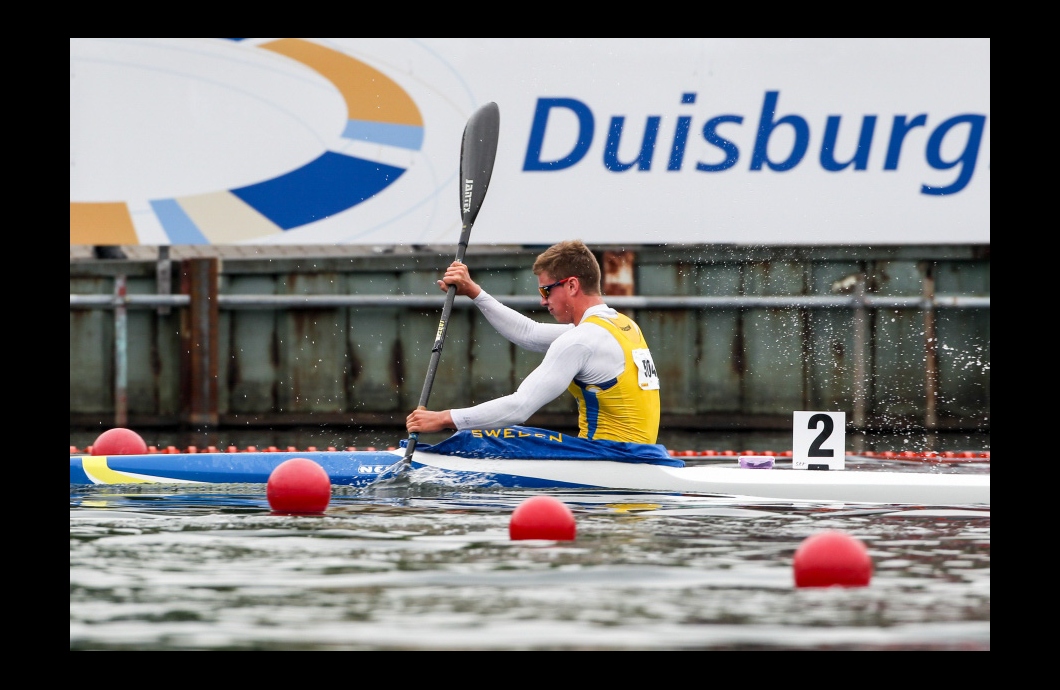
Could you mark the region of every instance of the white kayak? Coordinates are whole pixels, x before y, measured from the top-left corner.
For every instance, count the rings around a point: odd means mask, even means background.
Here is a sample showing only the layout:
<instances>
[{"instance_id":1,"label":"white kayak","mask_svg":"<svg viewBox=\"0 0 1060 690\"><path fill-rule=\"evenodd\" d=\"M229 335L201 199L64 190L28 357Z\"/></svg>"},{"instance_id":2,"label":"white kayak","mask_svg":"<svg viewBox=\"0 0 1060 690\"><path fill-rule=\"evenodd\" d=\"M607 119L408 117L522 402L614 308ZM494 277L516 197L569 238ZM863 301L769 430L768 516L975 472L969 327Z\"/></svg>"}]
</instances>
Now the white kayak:
<instances>
[{"instance_id":1,"label":"white kayak","mask_svg":"<svg viewBox=\"0 0 1060 690\"><path fill-rule=\"evenodd\" d=\"M829 501L932 505L990 504L990 474L925 471L850 470L797 470L781 465L766 469L745 468L738 465L709 465L678 467L599 460L559 461L555 460L463 458L416 451L412 460L411 481L519 488L583 488L741 496L787 500Z\"/></svg>"},{"instance_id":2,"label":"white kayak","mask_svg":"<svg viewBox=\"0 0 1060 690\"><path fill-rule=\"evenodd\" d=\"M977 468L973 471L950 467L916 467L904 472L887 469L793 469L791 460L780 458L768 468L741 467L737 462L678 467L662 464L614 460L572 459L467 458L415 449L407 475L410 483L429 483L468 488L584 489L736 496L784 500L931 505L990 505L990 474ZM275 467L291 457L304 457L318 462L336 485L367 487L384 480L404 457L404 448L384 451L266 452L228 453L157 453L145 455L98 456L70 455L70 481L72 485L142 483L266 483ZM872 465L872 459L847 456L847 464Z\"/></svg>"}]
</instances>

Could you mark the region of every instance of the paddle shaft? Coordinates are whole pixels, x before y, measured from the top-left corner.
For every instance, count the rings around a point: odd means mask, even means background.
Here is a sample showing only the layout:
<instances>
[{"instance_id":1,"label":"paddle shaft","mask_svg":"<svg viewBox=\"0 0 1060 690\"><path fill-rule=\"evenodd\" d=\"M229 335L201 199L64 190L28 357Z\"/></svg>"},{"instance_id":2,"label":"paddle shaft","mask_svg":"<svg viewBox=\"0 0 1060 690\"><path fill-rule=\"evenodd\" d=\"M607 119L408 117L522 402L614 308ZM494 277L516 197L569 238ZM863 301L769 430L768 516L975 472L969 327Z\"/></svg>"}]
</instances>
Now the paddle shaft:
<instances>
[{"instance_id":1,"label":"paddle shaft","mask_svg":"<svg viewBox=\"0 0 1060 690\"><path fill-rule=\"evenodd\" d=\"M455 260L462 263L467 248L472 227L480 209L492 175L499 134L499 110L496 104L491 102L483 106L472 115L465 128L461 145L460 162L460 201L462 217L462 229ZM417 409L426 409L441 355L457 290L455 285L449 284L424 384ZM418 439L419 433L411 431L402 462L404 468L410 464Z\"/></svg>"},{"instance_id":2,"label":"paddle shaft","mask_svg":"<svg viewBox=\"0 0 1060 690\"><path fill-rule=\"evenodd\" d=\"M455 299L457 290L456 285L449 285L438 329L432 349L431 357L423 388L421 392L417 409L423 410L427 409L427 404L439 363L448 327L449 319ZM405 454L403 460L406 465L410 462L418 439L418 432L411 432L408 441ZM460 249L465 248L467 244L462 242L457 254L457 261L462 261L463 253ZM470 228L463 230L466 237Z\"/></svg>"},{"instance_id":3,"label":"paddle shaft","mask_svg":"<svg viewBox=\"0 0 1060 690\"><path fill-rule=\"evenodd\" d=\"M447 331L449 320L457 292L457 287L449 284L435 341L432 347L432 353L423 389L420 396L418 409L425 409L437 370ZM466 249L471 227L469 226L463 229L461 239L456 256L456 262L462 262Z\"/></svg>"}]
</instances>

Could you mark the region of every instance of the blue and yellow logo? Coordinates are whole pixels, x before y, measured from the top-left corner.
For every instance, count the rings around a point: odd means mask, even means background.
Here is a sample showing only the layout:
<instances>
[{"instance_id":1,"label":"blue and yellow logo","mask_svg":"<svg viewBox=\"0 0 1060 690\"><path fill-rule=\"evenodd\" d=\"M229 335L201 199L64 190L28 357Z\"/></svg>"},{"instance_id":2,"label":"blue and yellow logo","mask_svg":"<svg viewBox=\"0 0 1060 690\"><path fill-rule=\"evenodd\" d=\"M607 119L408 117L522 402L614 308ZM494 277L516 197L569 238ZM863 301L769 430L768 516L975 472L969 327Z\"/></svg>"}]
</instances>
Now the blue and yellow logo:
<instances>
[{"instance_id":1,"label":"blue and yellow logo","mask_svg":"<svg viewBox=\"0 0 1060 690\"><path fill-rule=\"evenodd\" d=\"M312 223L357 206L390 186L405 173L407 168L327 149L321 155L301 166L272 178L227 190L148 200L170 244L220 244L252 241ZM266 50L307 66L332 84L345 102L348 117L340 138L420 151L424 138L424 123L420 109L407 92L391 78L371 66L337 50L304 39L284 38L258 44L255 49ZM70 244L113 245L140 243L130 208L125 201L88 202L70 200ZM247 39L217 39L239 41Z\"/></svg>"}]
</instances>

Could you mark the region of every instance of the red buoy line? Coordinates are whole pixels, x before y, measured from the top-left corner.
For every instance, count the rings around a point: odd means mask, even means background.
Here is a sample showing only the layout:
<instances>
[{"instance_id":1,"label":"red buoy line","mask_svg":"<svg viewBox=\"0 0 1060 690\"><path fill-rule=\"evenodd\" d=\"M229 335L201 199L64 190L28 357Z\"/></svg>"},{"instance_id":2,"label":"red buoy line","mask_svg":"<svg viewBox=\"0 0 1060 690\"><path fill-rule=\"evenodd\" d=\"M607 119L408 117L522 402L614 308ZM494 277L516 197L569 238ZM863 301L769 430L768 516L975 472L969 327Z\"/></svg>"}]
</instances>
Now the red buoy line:
<instances>
[{"instance_id":1,"label":"red buoy line","mask_svg":"<svg viewBox=\"0 0 1060 690\"><path fill-rule=\"evenodd\" d=\"M318 447L312 446L302 449L291 446L282 448L272 445L261 447L250 445L242 449L231 444L223 449L210 445L202 448L192 445L182 449L169 445L163 448L144 444L146 449L135 453L117 452L110 448L105 449L97 443L81 449L74 445L70 446L70 455L108 455L131 454L171 454L263 452L318 452ZM990 451L865 451L848 456L911 462L922 462L946 464L990 462ZM740 456L757 456L792 457L793 452L789 450L778 452L771 450L739 450L669 450L671 457L685 457L736 458ZM342 450L377 452L377 448L373 446L364 447L348 446ZM333 452L339 450L336 446L328 446L322 450ZM395 451L397 446L388 446L386 450Z\"/></svg>"}]
</instances>

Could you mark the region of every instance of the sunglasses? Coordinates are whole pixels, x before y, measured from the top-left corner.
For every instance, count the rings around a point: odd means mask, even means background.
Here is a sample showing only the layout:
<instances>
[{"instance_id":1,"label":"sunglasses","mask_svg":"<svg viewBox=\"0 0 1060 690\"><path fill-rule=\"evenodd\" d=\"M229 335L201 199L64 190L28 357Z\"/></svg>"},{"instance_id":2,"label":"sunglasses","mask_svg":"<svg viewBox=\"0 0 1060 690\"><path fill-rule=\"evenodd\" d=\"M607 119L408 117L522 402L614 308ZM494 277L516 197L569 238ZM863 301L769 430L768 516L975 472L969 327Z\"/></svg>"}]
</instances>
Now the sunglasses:
<instances>
[{"instance_id":1,"label":"sunglasses","mask_svg":"<svg viewBox=\"0 0 1060 690\"><path fill-rule=\"evenodd\" d=\"M537 287L542 298L543 299L548 300L550 293L552 289L569 281L572 277L568 277L555 282L551 284Z\"/></svg>"}]
</instances>

